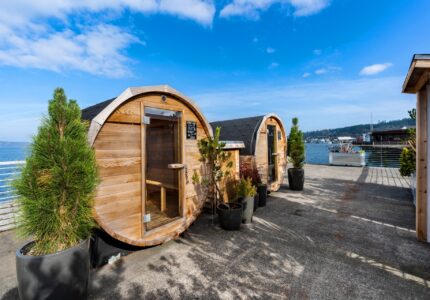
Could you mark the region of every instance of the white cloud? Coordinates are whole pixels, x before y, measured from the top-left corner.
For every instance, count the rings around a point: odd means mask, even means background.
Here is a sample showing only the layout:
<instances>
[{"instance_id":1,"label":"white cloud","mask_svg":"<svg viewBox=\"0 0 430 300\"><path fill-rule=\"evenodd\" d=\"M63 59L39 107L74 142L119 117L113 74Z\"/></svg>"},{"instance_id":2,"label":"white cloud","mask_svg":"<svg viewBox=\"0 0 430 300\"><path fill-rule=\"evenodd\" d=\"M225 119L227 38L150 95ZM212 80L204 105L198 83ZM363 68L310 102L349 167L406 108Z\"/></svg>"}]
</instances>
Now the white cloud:
<instances>
[{"instance_id":1,"label":"white cloud","mask_svg":"<svg viewBox=\"0 0 430 300\"><path fill-rule=\"evenodd\" d=\"M407 116L407 110L415 106L415 99L413 95L400 94L399 89L403 84L404 77L388 77L386 78L364 78L353 80L336 80L320 82L314 82L303 84L289 84L285 82L272 82L265 84L242 85L200 93L192 95L210 121L259 115L269 112L271 107L278 106L278 113L287 125L293 116L298 116L303 129L310 130L339 127L369 122L370 115L372 112L375 120L390 120L403 118ZM243 110L248 103L262 103ZM340 86L343 92L339 93ZM218 103L214 107L213 103ZM239 111L243 112L238 115Z\"/></svg>"},{"instance_id":2,"label":"white cloud","mask_svg":"<svg viewBox=\"0 0 430 300\"><path fill-rule=\"evenodd\" d=\"M0 30L0 38L2 41L0 45L0 63L4 65L14 66L24 68L28 67L49 70L59 72L66 70L77 70L99 75L103 75L111 77L122 77L131 74L125 63L129 60L120 52L132 43L139 42L137 38L115 26L102 24L94 27L84 29L81 33L76 33L68 29L59 32L55 32L48 34L38 34L33 32L17 34L6 29Z\"/></svg>"},{"instance_id":3,"label":"white cloud","mask_svg":"<svg viewBox=\"0 0 430 300\"><path fill-rule=\"evenodd\" d=\"M322 68L315 70L315 74L320 75L326 74L327 73L327 69L325 68Z\"/></svg>"},{"instance_id":4,"label":"white cloud","mask_svg":"<svg viewBox=\"0 0 430 300\"><path fill-rule=\"evenodd\" d=\"M320 49L317 49L313 50L313 52L316 56L320 56L322 54L322 50Z\"/></svg>"},{"instance_id":5,"label":"white cloud","mask_svg":"<svg viewBox=\"0 0 430 300\"><path fill-rule=\"evenodd\" d=\"M306 72L301 76L304 78L310 77L311 75L311 73L307 72Z\"/></svg>"},{"instance_id":6,"label":"white cloud","mask_svg":"<svg viewBox=\"0 0 430 300\"><path fill-rule=\"evenodd\" d=\"M129 60L126 55L126 50L131 44L144 43L131 33L119 27L107 24L106 17L90 18L81 18L87 21L76 21L76 16L87 16L91 13L103 13L110 16L120 17L124 10L140 13L164 13L192 20L206 26L211 26L215 12L215 7L212 0L67 0L56 1L38 0L15 0L13 1L0 1L0 65L14 66L24 68L37 68L60 72L66 70L77 70L95 74L113 77L120 77L132 74L128 66ZM56 26L49 25L55 22Z\"/></svg>"},{"instance_id":7,"label":"white cloud","mask_svg":"<svg viewBox=\"0 0 430 300\"><path fill-rule=\"evenodd\" d=\"M375 64L364 67L360 72L360 75L365 75L363 76L371 75L375 75L380 73L392 66L392 63L385 63L381 64Z\"/></svg>"},{"instance_id":8,"label":"white cloud","mask_svg":"<svg viewBox=\"0 0 430 300\"><path fill-rule=\"evenodd\" d=\"M273 5L278 4L287 4L293 7L295 16L307 16L315 14L319 12L325 8L329 5L329 0L234 0L228 4L221 10L220 15L221 17L242 16L258 19L261 13L266 10Z\"/></svg>"},{"instance_id":9,"label":"white cloud","mask_svg":"<svg viewBox=\"0 0 430 300\"><path fill-rule=\"evenodd\" d=\"M269 65L269 69L274 69L278 67L279 67L280 64L277 62L273 62Z\"/></svg>"},{"instance_id":10,"label":"white cloud","mask_svg":"<svg viewBox=\"0 0 430 300\"><path fill-rule=\"evenodd\" d=\"M268 47L266 50L267 53L269 54L273 54L276 50L274 48Z\"/></svg>"}]
</instances>

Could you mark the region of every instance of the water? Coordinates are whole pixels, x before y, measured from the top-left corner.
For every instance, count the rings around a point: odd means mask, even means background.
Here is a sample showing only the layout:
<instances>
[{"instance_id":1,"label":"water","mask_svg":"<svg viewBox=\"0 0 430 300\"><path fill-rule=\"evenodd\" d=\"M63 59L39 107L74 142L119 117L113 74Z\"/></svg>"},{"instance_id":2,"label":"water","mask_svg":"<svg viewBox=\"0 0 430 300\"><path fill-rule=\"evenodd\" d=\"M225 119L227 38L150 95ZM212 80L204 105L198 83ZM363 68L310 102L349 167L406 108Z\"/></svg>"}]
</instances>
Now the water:
<instances>
[{"instance_id":1,"label":"water","mask_svg":"<svg viewBox=\"0 0 430 300\"><path fill-rule=\"evenodd\" d=\"M402 150L398 148L388 148L366 147L358 147L358 146L353 148L356 150L365 150L365 160L367 166L376 167L386 167L399 168L400 162L399 164L400 155ZM330 145L326 144L316 144L309 143L305 144L306 156L306 162L312 164L329 164L329 149Z\"/></svg>"},{"instance_id":2,"label":"water","mask_svg":"<svg viewBox=\"0 0 430 300\"><path fill-rule=\"evenodd\" d=\"M25 160L26 157L28 153L28 148L29 144L27 143L11 142L0 142L0 162L5 161L12 161Z\"/></svg>"}]
</instances>

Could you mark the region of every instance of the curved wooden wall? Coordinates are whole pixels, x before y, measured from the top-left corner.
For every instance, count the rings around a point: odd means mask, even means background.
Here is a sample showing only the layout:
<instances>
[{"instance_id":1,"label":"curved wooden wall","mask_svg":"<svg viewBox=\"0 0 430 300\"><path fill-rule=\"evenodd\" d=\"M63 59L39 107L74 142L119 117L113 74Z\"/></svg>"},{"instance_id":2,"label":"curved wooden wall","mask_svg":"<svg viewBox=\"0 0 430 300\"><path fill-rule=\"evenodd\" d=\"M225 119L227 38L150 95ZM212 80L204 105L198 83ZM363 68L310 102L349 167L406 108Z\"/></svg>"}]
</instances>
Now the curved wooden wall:
<instances>
[{"instance_id":1,"label":"curved wooden wall","mask_svg":"<svg viewBox=\"0 0 430 300\"><path fill-rule=\"evenodd\" d=\"M203 166L199 159L197 141L211 134L211 130L198 108L179 96L158 92L151 92L137 95L122 103L112 112L94 135L93 146L95 150L101 179L94 201L94 216L99 225L108 233L115 238L126 243L138 246L148 246L160 244L174 238L187 229L201 211L205 198L203 187L192 182L192 176L196 172L201 176ZM186 164L186 168L180 171L180 184L183 193L179 196L182 202L182 217L168 224L146 232L142 225L143 208L142 202L145 186L142 182L145 162L141 160L144 150L144 127L142 123L142 106L179 111L182 111L182 134L183 138L182 155L182 163ZM194 121L197 125L197 140L186 139L185 126L186 121ZM166 96L165 102L162 99L162 95Z\"/></svg>"}]
</instances>

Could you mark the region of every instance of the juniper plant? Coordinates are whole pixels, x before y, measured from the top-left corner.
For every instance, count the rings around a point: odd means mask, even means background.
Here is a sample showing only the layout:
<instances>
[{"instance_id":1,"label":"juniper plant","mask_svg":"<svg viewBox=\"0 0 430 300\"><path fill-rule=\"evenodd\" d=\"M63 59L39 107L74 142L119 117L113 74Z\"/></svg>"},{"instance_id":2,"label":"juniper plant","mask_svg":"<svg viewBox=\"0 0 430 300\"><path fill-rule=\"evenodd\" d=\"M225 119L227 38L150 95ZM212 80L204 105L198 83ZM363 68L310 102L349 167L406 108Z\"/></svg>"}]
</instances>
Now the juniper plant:
<instances>
[{"instance_id":1,"label":"juniper plant","mask_svg":"<svg viewBox=\"0 0 430 300\"><path fill-rule=\"evenodd\" d=\"M14 187L19 197L21 212L19 220L19 227L21 235L33 238L35 242L31 249L30 254L35 255L51 254L74 246L90 236L94 223L92 216L92 199L98 180L96 161L94 152L87 140L87 125L81 121L81 111L76 101L67 99L63 89L57 88L54 92L53 99L49 101L48 115L44 117L30 148L32 154L26 159L26 163L19 178L14 181Z\"/></svg>"},{"instance_id":2,"label":"juniper plant","mask_svg":"<svg viewBox=\"0 0 430 300\"><path fill-rule=\"evenodd\" d=\"M298 122L298 118L292 118L292 125L289 137L288 138L288 150L289 156L293 164L293 168L302 169L305 161L305 147L304 143L303 134L301 130L299 130Z\"/></svg>"}]
</instances>

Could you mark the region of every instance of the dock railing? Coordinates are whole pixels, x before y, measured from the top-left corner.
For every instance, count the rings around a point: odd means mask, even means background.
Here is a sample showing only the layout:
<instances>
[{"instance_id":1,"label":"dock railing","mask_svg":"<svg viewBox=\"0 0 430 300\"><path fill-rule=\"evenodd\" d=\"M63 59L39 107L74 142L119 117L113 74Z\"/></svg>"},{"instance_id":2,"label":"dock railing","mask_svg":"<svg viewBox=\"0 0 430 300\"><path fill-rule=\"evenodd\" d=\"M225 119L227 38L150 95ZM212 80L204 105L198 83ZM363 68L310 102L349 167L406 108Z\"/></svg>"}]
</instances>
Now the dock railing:
<instances>
[{"instance_id":1,"label":"dock railing","mask_svg":"<svg viewBox=\"0 0 430 300\"><path fill-rule=\"evenodd\" d=\"M18 198L15 194L11 185L13 179L17 177L20 173L20 170L25 161L6 161L4 162L0 162L0 232L8 230L16 227L16 220L19 213L19 207L16 200Z\"/></svg>"}]
</instances>

